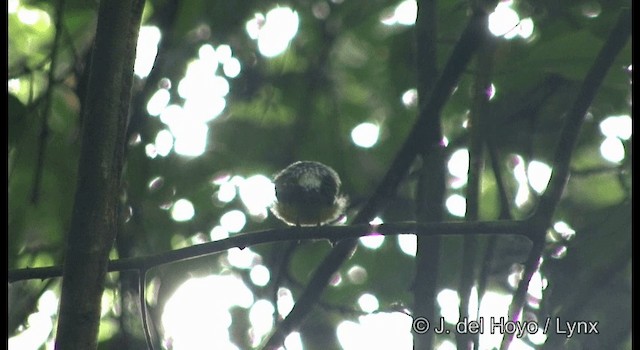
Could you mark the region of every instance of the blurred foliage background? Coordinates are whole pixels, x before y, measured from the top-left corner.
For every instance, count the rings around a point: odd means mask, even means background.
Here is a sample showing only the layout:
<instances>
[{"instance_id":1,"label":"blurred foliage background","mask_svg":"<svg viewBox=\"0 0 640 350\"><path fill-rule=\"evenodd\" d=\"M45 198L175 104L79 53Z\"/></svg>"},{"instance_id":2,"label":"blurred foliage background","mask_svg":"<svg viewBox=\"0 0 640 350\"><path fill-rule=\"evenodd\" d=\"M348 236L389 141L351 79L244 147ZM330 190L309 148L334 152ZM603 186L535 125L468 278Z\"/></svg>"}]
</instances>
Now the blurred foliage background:
<instances>
[{"instance_id":1,"label":"blurred foliage background","mask_svg":"<svg viewBox=\"0 0 640 350\"><path fill-rule=\"evenodd\" d=\"M112 258L145 256L245 232L283 226L266 208L272 195L267 179L294 160L316 160L331 166L340 174L350 202L347 223L377 185L412 126L417 113L415 35L415 1L298 0L294 1L206 1L148 0L143 18L129 127L125 181L121 195L123 221ZM95 28L97 2L75 1L8 1L8 268L60 266L73 200L81 124L80 114ZM572 176L556 214L557 222L548 232L548 248L540 268L538 294L533 292L524 316L542 321L546 316L560 314L571 320L598 321L600 334L575 337L564 344L568 349L631 348L631 43L613 65L589 112L571 163ZM508 191L512 218L523 218L530 214L548 179L550 162L565 113L622 8L632 5L629 0L517 1L500 1L490 24L497 41L493 62L490 124L483 138L492 140ZM146 297L165 348L251 348L268 331L274 305L286 310L286 300L295 299L312 271L331 246L326 242L303 242L292 252L287 270L280 269L286 244L268 244L162 266L149 271ZM398 349L411 336L409 328L373 331L362 316L376 310L382 315L411 306L415 243L409 234L361 244L317 308L286 348L322 349L365 348L367 340L393 339ZM56 278L9 283L9 349L51 348L60 282ZM442 127L448 143L447 219L459 221L464 214L468 132L465 124L473 95L474 72L484 68L472 63L442 113ZM110 273L104 298L100 348L145 348L137 302L136 279L125 273ZM520 238L502 237L491 264L487 290L509 296L529 246ZM438 1L438 67L442 68L469 15L468 1ZM208 276L224 277L240 283L236 288L226 279L217 280L189 298L192 306L176 306L187 313L172 322L187 325L189 338L206 337L190 345L161 318L169 299L184 282ZM439 286L445 293L456 290L460 272L460 237L444 239ZM378 217L385 222L413 220L415 179L410 173L394 199ZM499 209L496 181L488 160L482 176L480 219L497 220ZM526 338L518 346L544 349L544 339ZM363 329L361 338L345 340L340 329ZM437 345L446 350L453 337L441 336ZM441 310L458 306L438 299ZM237 288L248 293L236 303ZM488 237L481 237L479 249L486 249ZM276 275L283 288L278 291L273 285Z\"/></svg>"}]
</instances>

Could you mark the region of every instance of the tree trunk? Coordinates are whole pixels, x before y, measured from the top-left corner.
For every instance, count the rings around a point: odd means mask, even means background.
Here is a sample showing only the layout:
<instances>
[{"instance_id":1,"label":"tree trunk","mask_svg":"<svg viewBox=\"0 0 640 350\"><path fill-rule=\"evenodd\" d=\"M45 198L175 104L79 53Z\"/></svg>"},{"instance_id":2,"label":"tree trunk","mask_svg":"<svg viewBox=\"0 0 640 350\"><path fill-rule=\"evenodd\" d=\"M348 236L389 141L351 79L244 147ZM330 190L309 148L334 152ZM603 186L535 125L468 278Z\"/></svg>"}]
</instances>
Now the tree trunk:
<instances>
[{"instance_id":1,"label":"tree trunk","mask_svg":"<svg viewBox=\"0 0 640 350\"><path fill-rule=\"evenodd\" d=\"M109 0L100 2L96 35L90 68L86 99L83 105L83 131L76 192L71 224L64 260L63 279L55 349L96 349L100 315L100 310L109 253L116 235L118 218L118 204L125 143L125 137L131 92L136 46L144 0Z\"/></svg>"}]
</instances>

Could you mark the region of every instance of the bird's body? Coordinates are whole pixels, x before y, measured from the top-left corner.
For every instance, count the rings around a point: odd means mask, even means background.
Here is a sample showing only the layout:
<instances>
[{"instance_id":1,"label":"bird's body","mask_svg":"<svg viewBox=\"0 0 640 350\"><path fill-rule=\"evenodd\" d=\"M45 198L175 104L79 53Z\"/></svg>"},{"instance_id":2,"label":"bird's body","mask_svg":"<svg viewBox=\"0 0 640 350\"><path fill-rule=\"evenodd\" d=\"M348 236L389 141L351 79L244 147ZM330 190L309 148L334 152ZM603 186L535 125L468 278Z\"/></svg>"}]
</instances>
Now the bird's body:
<instances>
[{"instance_id":1,"label":"bird's body","mask_svg":"<svg viewBox=\"0 0 640 350\"><path fill-rule=\"evenodd\" d=\"M274 179L277 200L271 208L274 215L289 225L304 226L317 226L335 221L343 214L347 203L346 198L339 193L341 183L338 175L333 169L319 162L307 161L299 161L290 165L276 175Z\"/></svg>"}]
</instances>

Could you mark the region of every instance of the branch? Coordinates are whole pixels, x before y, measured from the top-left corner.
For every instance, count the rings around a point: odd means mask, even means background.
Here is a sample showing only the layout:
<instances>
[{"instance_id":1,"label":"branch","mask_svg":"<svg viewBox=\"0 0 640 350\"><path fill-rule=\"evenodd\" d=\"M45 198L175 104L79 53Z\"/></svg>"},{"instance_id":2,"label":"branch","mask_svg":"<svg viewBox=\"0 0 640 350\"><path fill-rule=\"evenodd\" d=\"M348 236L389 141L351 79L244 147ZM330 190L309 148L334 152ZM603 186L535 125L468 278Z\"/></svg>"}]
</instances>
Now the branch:
<instances>
[{"instance_id":1,"label":"branch","mask_svg":"<svg viewBox=\"0 0 640 350\"><path fill-rule=\"evenodd\" d=\"M107 271L142 271L167 264L201 257L225 251L232 248L243 248L260 244L286 241L309 240L324 240L337 241L341 239L354 239L371 234L390 235L395 235L403 233L413 233L424 236L463 235L473 234L486 235L521 235L529 238L530 233L525 221L489 221L487 222L444 222L422 223L409 222L387 223L375 226L367 224L344 226L300 227L290 227L258 231L241 234L217 241L204 243L149 256L120 259L108 261ZM13 269L8 271L8 283L31 279L44 279L62 276L62 266L53 266L52 267Z\"/></svg>"},{"instance_id":2,"label":"branch","mask_svg":"<svg viewBox=\"0 0 640 350\"><path fill-rule=\"evenodd\" d=\"M144 1L110 0L100 2L94 50L92 55L87 95L82 107L84 124L76 190L73 210L64 261L63 277L57 333L55 349L96 349L102 297L107 269L108 257L118 228L118 199L124 154L125 137L133 77L133 68L137 41Z\"/></svg>"},{"instance_id":3,"label":"branch","mask_svg":"<svg viewBox=\"0 0 640 350\"><path fill-rule=\"evenodd\" d=\"M491 87L491 80L493 69L493 58L495 50L495 38L488 39L479 50L476 60L476 69L473 100L469 120L469 158L468 181L466 187L466 206L465 221L474 222L479 220L481 182L485 159L484 147L486 135L486 123L488 118L489 91ZM476 281L476 272L477 258L479 250L477 236L469 235L463 238L462 261L458 292L460 296L459 315L460 320L469 319L469 305L472 293L472 289ZM457 347L461 349L478 347L478 336L471 334L456 333ZM488 251L492 249L491 245L487 247Z\"/></svg>"},{"instance_id":4,"label":"branch","mask_svg":"<svg viewBox=\"0 0 640 350\"><path fill-rule=\"evenodd\" d=\"M55 69L57 65L59 41L62 34L64 0L59 0L56 9L56 16L55 33L52 45L51 58L48 76L48 84L45 99L44 113L40 128L40 133L38 142L37 161L34 172L34 177L30 201L33 205L38 202L40 191L40 187L42 180L42 175L44 167L45 149L49 134L49 128L48 123L51 110L53 95L53 89L55 77Z\"/></svg>"},{"instance_id":5,"label":"branch","mask_svg":"<svg viewBox=\"0 0 640 350\"><path fill-rule=\"evenodd\" d=\"M418 102L427 100L432 91L437 73L437 0L419 0L415 27L417 84ZM436 318L436 309L435 305L439 267L440 250L441 240L437 237L418 236L416 242L415 274L412 291L413 295L413 315L432 320ZM421 154L422 161L420 166L415 194L416 209L415 214L417 222L434 222L441 221L443 216L443 202L445 186L445 171L444 156L439 148L430 152L425 150ZM433 348L434 338L434 332L428 332L421 334L413 331L413 343L416 350L429 350ZM438 145L443 133L439 132L431 135L432 139L423 140L426 145ZM440 114L435 114L431 120L432 127L441 128ZM421 109L417 118L422 118L426 111Z\"/></svg>"},{"instance_id":6,"label":"branch","mask_svg":"<svg viewBox=\"0 0 640 350\"><path fill-rule=\"evenodd\" d=\"M527 221L531 224L534 245L525 266L523 277L518 286L509 311L509 320L516 321L524 303L530 279L537 269L544 246L546 229L550 226L553 215L562 195L570 174L570 162L584 117L609 69L612 65L616 57L626 44L631 33L631 14L629 9L623 9L620 14L618 20L588 73L574 102L567 114L555 153L552 170L552 174L547 188L541 197L535 212ZM504 334L501 349L507 349L512 339L512 335Z\"/></svg>"}]
</instances>

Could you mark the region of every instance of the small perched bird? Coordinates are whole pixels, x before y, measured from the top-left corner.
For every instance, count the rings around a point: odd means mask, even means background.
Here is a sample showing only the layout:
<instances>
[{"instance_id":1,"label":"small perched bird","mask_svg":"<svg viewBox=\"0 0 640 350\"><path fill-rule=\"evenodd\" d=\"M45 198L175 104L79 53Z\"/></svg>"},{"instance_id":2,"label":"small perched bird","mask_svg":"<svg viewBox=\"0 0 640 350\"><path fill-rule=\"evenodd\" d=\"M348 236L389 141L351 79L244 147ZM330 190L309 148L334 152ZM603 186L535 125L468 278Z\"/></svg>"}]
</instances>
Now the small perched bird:
<instances>
[{"instance_id":1,"label":"small perched bird","mask_svg":"<svg viewBox=\"0 0 640 350\"><path fill-rule=\"evenodd\" d=\"M343 213L347 204L347 198L339 193L341 182L337 173L331 168L321 163L312 161L299 161L290 165L278 173L274 178L276 198L276 202L271 206L271 210L274 215L286 223L293 226L318 226L336 221Z\"/></svg>"}]
</instances>

